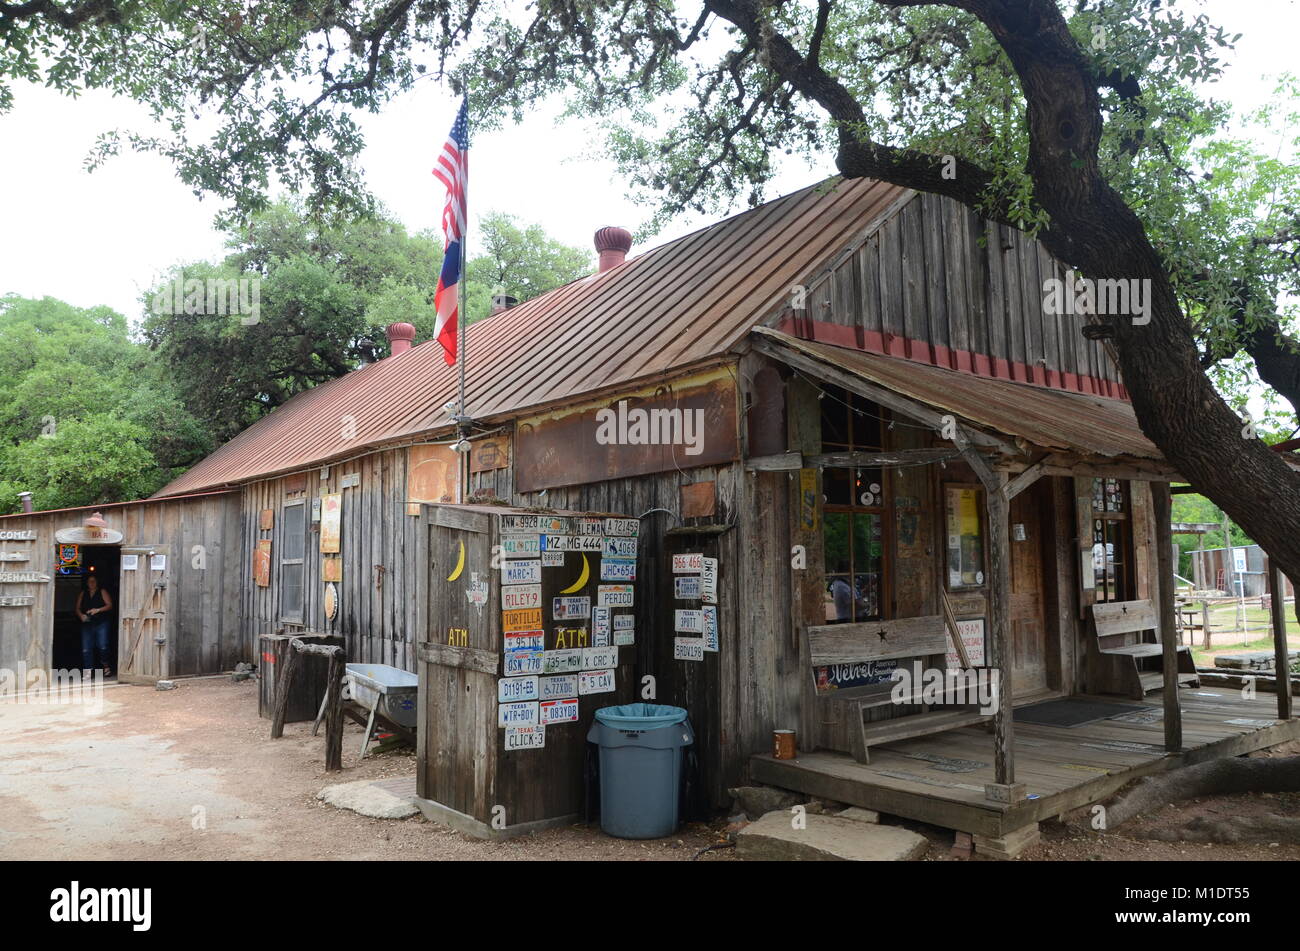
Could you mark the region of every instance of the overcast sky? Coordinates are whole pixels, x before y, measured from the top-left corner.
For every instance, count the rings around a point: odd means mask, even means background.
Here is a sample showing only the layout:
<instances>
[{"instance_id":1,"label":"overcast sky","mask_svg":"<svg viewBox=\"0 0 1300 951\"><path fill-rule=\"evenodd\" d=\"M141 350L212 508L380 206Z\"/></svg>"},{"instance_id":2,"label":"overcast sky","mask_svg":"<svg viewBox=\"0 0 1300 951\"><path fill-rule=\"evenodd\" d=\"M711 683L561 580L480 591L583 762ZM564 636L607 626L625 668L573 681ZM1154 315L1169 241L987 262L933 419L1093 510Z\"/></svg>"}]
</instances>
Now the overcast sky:
<instances>
[{"instance_id":1,"label":"overcast sky","mask_svg":"<svg viewBox=\"0 0 1300 951\"><path fill-rule=\"evenodd\" d=\"M80 306L107 304L137 320L139 294L170 266L223 256L222 235L211 226L214 202L201 201L175 178L169 164L159 157L126 153L92 174L84 170L84 159L98 133L117 127L143 129L149 124L143 107L96 91L73 100L37 86L18 86L16 109L0 118L0 181L6 182L0 231L0 293L57 297ZM541 112L518 127L474 138L471 155L470 215L502 210L541 224L560 241L589 247L594 230L609 223L636 230L648 216L648 210L631 202L611 163L590 157L600 146L581 124L555 125ZM380 114L361 119L368 143L361 163L374 194L412 231L437 227L443 195L429 171L453 118L455 105L448 92L433 83L424 83ZM1208 0L1204 9L1230 33L1243 32L1228 75L1214 94L1245 109L1269 99L1275 76L1294 67L1294 31L1300 17L1295 0ZM778 183L778 194L794 190L833 172L829 161L818 167L789 168ZM655 238L655 244L699 227L701 220L681 220Z\"/></svg>"}]
</instances>

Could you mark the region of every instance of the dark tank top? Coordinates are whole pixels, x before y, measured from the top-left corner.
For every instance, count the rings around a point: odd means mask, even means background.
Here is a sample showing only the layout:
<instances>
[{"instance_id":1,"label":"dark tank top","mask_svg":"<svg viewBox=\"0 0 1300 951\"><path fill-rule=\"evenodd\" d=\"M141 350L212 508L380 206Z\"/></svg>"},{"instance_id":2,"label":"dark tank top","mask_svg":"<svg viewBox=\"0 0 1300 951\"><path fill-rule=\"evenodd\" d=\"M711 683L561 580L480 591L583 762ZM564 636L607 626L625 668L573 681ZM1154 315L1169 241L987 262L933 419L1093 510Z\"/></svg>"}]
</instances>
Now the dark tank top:
<instances>
[{"instance_id":1,"label":"dark tank top","mask_svg":"<svg viewBox=\"0 0 1300 951\"><path fill-rule=\"evenodd\" d=\"M82 608L83 612L88 612L92 609L105 607L105 603L102 588L97 590L92 594L85 591L82 601ZM110 612L104 611L99 614L95 615L95 619L103 619Z\"/></svg>"}]
</instances>

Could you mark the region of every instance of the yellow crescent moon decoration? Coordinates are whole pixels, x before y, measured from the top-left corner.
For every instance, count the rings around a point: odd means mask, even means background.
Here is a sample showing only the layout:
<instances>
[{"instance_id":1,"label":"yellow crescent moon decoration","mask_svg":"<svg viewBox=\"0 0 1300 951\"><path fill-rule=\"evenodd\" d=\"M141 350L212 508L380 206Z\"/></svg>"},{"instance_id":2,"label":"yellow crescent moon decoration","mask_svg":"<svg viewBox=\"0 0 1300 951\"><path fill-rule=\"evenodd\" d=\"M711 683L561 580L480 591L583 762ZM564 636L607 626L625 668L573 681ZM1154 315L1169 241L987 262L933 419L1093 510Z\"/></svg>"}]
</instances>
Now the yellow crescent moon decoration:
<instances>
[{"instance_id":1,"label":"yellow crescent moon decoration","mask_svg":"<svg viewBox=\"0 0 1300 951\"><path fill-rule=\"evenodd\" d=\"M463 540L459 542L459 555L457 563L454 569L446 580L450 582L456 581L460 576L463 571L465 565L466 555L465 546Z\"/></svg>"},{"instance_id":2,"label":"yellow crescent moon decoration","mask_svg":"<svg viewBox=\"0 0 1300 951\"><path fill-rule=\"evenodd\" d=\"M562 590L560 594L571 594L579 590L586 585L589 579L590 572L588 559L586 554L582 554L583 564L579 579L572 585Z\"/></svg>"}]
</instances>

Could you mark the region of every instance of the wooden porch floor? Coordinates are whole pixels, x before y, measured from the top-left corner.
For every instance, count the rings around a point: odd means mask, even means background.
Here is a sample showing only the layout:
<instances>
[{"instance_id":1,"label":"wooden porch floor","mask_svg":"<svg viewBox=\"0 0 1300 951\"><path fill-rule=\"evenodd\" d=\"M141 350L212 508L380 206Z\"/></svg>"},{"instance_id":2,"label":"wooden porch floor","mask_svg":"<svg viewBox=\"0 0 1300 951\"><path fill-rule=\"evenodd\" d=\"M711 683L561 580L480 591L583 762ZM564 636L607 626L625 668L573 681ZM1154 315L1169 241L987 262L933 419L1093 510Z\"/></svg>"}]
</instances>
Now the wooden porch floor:
<instances>
[{"instance_id":1,"label":"wooden porch floor","mask_svg":"<svg viewBox=\"0 0 1300 951\"><path fill-rule=\"evenodd\" d=\"M1136 701L1113 697L1085 698L1115 704L1120 719L1105 719L1071 728L1014 722L1015 777L1031 798L1017 804L1000 804L984 799L984 783L994 781L992 734L978 726L870 748L870 764L859 764L846 754L827 751L799 754L795 760L776 760L768 753L750 758L753 780L951 829L996 837L1103 799L1134 778L1219 757L1234 756L1300 738L1300 719L1277 721L1276 696L1266 693L1252 700L1242 699L1238 690L1226 688L1181 689L1184 752L1165 755L1158 694L1143 704L1155 712L1131 716Z\"/></svg>"}]
</instances>

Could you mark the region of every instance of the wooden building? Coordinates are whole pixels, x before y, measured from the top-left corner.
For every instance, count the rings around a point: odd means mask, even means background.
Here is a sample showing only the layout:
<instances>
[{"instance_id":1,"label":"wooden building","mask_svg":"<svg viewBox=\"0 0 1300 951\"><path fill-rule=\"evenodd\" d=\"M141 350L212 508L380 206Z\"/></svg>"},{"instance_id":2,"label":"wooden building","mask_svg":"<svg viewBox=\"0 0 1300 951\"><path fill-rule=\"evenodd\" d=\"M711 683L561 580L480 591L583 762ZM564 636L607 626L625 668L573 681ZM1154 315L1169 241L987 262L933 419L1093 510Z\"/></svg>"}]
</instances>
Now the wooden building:
<instances>
[{"instance_id":1,"label":"wooden building","mask_svg":"<svg viewBox=\"0 0 1300 951\"><path fill-rule=\"evenodd\" d=\"M113 600L109 667L121 681L147 683L178 676L217 673L250 656L237 611L243 556L239 519L240 493L222 490L179 497L0 517L0 667L13 669L24 663L28 671L81 668L80 626L74 610L86 576L94 574Z\"/></svg>"},{"instance_id":2,"label":"wooden building","mask_svg":"<svg viewBox=\"0 0 1300 951\"><path fill-rule=\"evenodd\" d=\"M242 644L282 624L342 634L350 658L411 669L441 634L429 627L424 585L443 570L420 533L430 505L487 499L535 510L624 513L640 520L634 679L653 678L656 701L687 707L695 730L706 805L725 807L728 787L753 778L975 832L999 845L1060 805L1120 783L1130 770L1168 767L1180 720L1174 654L1141 646L1154 635L1110 619L1108 604L1170 631L1168 466L1139 428L1106 344L1083 336L1084 317L1045 311L1045 289L1068 275L1034 240L951 201L873 181L826 181L625 260L631 236L615 228L597 233L601 271L468 327L469 453L453 451L455 378L436 341L409 347L410 325L395 325L393 355L298 396L168 486L159 498L219 491L238 492L241 528L238 597ZM1128 650L1141 689L1164 683L1163 719L1127 725L1156 734L1100 758L1072 749L1050 768L1052 788L1027 793L1016 772L1017 756L1045 756L1041 737L1018 746L1014 709L1046 699L1116 692L1114 651ZM942 667L947 651L960 666L997 670L1002 687L988 723L914 704L852 704L920 657ZM1188 749L1243 750L1291 736L1294 723L1254 727L1239 716L1187 734ZM715 559L718 650L695 651L693 575L673 568ZM797 731L800 758L781 762L768 755L774 728ZM971 775L916 771L943 764Z\"/></svg>"}]
</instances>

